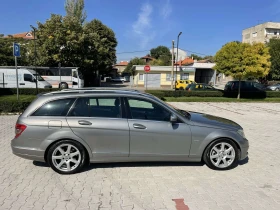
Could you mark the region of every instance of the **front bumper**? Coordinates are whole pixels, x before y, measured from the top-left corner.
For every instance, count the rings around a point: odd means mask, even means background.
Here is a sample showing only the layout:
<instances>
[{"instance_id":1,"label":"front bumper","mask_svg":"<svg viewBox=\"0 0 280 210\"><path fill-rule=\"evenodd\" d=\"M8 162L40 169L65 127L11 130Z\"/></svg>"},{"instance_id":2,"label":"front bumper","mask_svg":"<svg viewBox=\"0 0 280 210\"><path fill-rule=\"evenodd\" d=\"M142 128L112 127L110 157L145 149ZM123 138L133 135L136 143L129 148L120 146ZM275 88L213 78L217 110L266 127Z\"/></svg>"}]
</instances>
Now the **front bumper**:
<instances>
[{"instance_id":1,"label":"front bumper","mask_svg":"<svg viewBox=\"0 0 280 210\"><path fill-rule=\"evenodd\" d=\"M243 160L248 157L249 143L250 142L246 139L244 139L244 143L242 145L240 153L240 160Z\"/></svg>"}]
</instances>

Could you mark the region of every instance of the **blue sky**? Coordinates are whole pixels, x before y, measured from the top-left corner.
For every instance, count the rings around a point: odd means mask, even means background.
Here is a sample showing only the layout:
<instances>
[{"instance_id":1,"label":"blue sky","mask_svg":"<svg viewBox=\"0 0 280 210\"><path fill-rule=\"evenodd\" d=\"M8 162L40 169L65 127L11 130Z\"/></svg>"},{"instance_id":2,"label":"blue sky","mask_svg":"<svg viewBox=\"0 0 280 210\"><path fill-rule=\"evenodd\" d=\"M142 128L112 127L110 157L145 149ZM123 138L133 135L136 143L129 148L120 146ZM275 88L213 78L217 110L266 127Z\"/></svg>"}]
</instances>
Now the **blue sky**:
<instances>
[{"instance_id":1,"label":"blue sky","mask_svg":"<svg viewBox=\"0 0 280 210\"><path fill-rule=\"evenodd\" d=\"M159 45L164 45L170 47L172 39L176 40L178 33L182 31L179 48L187 50L189 56L192 51L207 55L214 55L220 49L222 45L230 41L237 40L241 40L242 29L267 21L273 21L280 22L280 0L233 0L229 1L221 0L216 0L212 1L206 0L195 1L179 0L85 0L85 7L88 16L87 21L96 18L100 20L115 31L118 42L117 52L118 60L128 60L136 56L141 56L147 54L148 50ZM31 0L25 1L19 0L3 1L0 8L0 33L9 34L24 32L30 30L29 24L36 25L37 21L43 22L50 17L50 13L59 14L65 14L64 9L64 0ZM144 52L126 53L121 52L133 52L135 51L142 51Z\"/></svg>"}]
</instances>

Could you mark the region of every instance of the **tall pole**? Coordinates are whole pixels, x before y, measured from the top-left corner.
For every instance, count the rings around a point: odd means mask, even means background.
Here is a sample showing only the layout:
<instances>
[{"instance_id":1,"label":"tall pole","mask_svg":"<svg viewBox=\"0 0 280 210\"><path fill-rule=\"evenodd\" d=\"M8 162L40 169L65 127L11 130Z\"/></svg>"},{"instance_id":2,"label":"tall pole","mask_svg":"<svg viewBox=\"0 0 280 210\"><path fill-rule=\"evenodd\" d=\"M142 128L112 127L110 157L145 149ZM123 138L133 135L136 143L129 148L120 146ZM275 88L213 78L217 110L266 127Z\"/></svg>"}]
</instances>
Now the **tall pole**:
<instances>
[{"instance_id":1,"label":"tall pole","mask_svg":"<svg viewBox=\"0 0 280 210\"><path fill-rule=\"evenodd\" d=\"M38 95L38 76L36 68L36 61L37 57L36 46L36 37L35 39L36 35L36 28L34 26L30 25L30 26L33 30L34 40L33 38L34 42L34 65L36 76L36 92Z\"/></svg>"},{"instance_id":2,"label":"tall pole","mask_svg":"<svg viewBox=\"0 0 280 210\"><path fill-rule=\"evenodd\" d=\"M171 79L171 89L173 89L174 85L174 40L172 40L172 62L171 60L172 64Z\"/></svg>"},{"instance_id":3,"label":"tall pole","mask_svg":"<svg viewBox=\"0 0 280 210\"><path fill-rule=\"evenodd\" d=\"M15 56L15 62L16 72L16 76L17 90L17 100L19 100L19 91L18 78L18 73L17 60L17 56Z\"/></svg>"},{"instance_id":4,"label":"tall pole","mask_svg":"<svg viewBox=\"0 0 280 210\"><path fill-rule=\"evenodd\" d=\"M175 85L175 89L176 91L177 77L177 73L178 59L178 52L179 42L179 38L182 33L181 31L178 35L177 40L177 46L176 61L176 72Z\"/></svg>"}]
</instances>

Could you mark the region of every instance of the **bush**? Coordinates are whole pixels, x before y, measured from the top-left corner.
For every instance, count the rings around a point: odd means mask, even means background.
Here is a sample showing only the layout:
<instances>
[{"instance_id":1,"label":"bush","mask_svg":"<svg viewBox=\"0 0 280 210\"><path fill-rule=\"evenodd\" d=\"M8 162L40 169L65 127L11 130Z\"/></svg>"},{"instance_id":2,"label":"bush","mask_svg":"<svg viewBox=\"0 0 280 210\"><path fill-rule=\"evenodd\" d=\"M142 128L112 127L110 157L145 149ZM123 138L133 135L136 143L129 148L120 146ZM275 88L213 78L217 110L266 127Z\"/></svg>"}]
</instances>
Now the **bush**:
<instances>
[{"instance_id":1,"label":"bush","mask_svg":"<svg viewBox=\"0 0 280 210\"><path fill-rule=\"evenodd\" d=\"M19 94L22 95L37 95L36 88L19 88ZM0 95L12 95L17 94L17 89L15 88L0 88ZM61 89L53 88L46 89L42 88L38 88L38 94L41 93L50 92L59 90Z\"/></svg>"},{"instance_id":2,"label":"bush","mask_svg":"<svg viewBox=\"0 0 280 210\"><path fill-rule=\"evenodd\" d=\"M154 95L159 98L170 97L222 97L223 95L223 91L187 91L180 91L182 90L174 91L170 90L170 91L150 90L147 90L146 92L151 94Z\"/></svg>"},{"instance_id":3,"label":"bush","mask_svg":"<svg viewBox=\"0 0 280 210\"><path fill-rule=\"evenodd\" d=\"M27 101L27 100L25 101L4 101L0 103L0 113L6 113L19 112L23 112L29 105L32 101L33 100Z\"/></svg>"},{"instance_id":4,"label":"bush","mask_svg":"<svg viewBox=\"0 0 280 210\"><path fill-rule=\"evenodd\" d=\"M267 91L266 94L267 97L270 98L280 98L280 91Z\"/></svg>"}]
</instances>

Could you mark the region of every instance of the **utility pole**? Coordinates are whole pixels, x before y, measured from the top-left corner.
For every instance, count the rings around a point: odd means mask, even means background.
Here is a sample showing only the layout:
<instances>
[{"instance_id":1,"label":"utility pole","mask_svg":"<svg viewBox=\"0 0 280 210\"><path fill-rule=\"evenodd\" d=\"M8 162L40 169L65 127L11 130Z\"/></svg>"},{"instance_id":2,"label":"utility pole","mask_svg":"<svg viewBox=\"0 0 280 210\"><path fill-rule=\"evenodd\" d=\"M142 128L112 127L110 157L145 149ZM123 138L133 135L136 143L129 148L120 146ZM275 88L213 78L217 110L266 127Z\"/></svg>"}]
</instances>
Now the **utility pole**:
<instances>
[{"instance_id":1,"label":"utility pole","mask_svg":"<svg viewBox=\"0 0 280 210\"><path fill-rule=\"evenodd\" d=\"M177 73L178 59L178 52L179 42L179 38L182 33L181 31L178 35L177 40L177 48L176 61L176 72L175 85L175 89L176 91L177 77Z\"/></svg>"},{"instance_id":2,"label":"utility pole","mask_svg":"<svg viewBox=\"0 0 280 210\"><path fill-rule=\"evenodd\" d=\"M171 79L171 89L175 88L174 87L174 40L172 40L172 62L171 60L172 64Z\"/></svg>"},{"instance_id":3,"label":"utility pole","mask_svg":"<svg viewBox=\"0 0 280 210\"><path fill-rule=\"evenodd\" d=\"M34 40L33 38L34 44L34 64L36 76L36 92L38 95L38 74L36 68L37 55L36 48L36 36L35 38L36 34L36 28L34 26L30 25L30 26L33 30L33 32Z\"/></svg>"}]
</instances>

